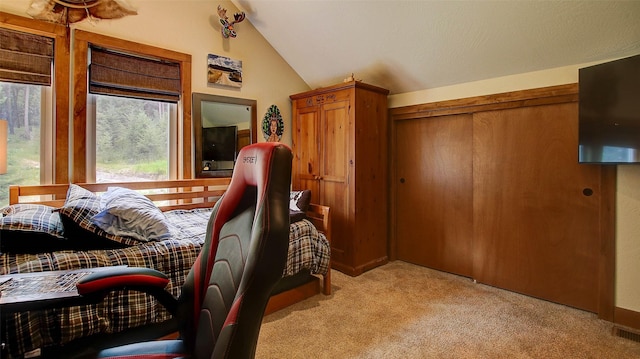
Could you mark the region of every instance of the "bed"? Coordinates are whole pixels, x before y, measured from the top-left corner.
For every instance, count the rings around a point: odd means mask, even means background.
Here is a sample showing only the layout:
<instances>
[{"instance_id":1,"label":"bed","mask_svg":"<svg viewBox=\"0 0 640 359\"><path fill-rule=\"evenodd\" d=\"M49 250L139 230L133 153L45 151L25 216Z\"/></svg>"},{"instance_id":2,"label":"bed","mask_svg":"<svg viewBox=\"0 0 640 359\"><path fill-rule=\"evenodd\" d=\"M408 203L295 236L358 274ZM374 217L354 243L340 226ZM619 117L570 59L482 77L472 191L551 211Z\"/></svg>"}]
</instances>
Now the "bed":
<instances>
[{"instance_id":1,"label":"bed","mask_svg":"<svg viewBox=\"0 0 640 359\"><path fill-rule=\"evenodd\" d=\"M9 226L3 221L0 234L0 274L20 273L121 265L151 267L166 273L171 279L167 289L176 296L203 243L211 208L223 194L229 182L228 178L199 179L143 182L25 186L10 186L10 206L2 209L2 219L24 216L31 223L46 224L46 228L38 228L36 233L19 223ZM109 294L101 303L64 308L26 312L9 316L0 331L9 357L22 357L26 354L68 353L69 348L91 345L93 339L108 334L113 338L135 332L155 333L156 338L171 334L176 328L171 317L154 298L130 290ZM286 269L267 307L267 314L319 293L330 294L330 225L329 208L308 203L309 194L301 191L292 191L292 202L289 257ZM149 218L140 219L135 216L148 216L140 210L150 203L148 211L155 215L159 212L164 219L162 227L145 225L144 230L138 230ZM126 229L108 227L133 217L137 223ZM101 224L95 218L105 218L112 214L120 217Z\"/></svg>"}]
</instances>

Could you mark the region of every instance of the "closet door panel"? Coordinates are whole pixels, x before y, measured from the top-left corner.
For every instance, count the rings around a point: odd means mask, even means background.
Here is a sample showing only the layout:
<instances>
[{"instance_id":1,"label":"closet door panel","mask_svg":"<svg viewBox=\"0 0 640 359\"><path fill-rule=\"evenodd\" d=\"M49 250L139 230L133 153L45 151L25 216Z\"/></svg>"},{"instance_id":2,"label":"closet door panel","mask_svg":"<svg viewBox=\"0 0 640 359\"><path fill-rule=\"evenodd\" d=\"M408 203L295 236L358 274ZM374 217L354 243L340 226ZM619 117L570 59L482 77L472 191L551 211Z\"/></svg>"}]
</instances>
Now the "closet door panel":
<instances>
[{"instance_id":1,"label":"closet door panel","mask_svg":"<svg viewBox=\"0 0 640 359\"><path fill-rule=\"evenodd\" d=\"M598 295L598 282L600 175L600 166L578 164L577 155L578 114L575 102L475 113L473 118L474 258L473 275L479 282L590 311L597 311Z\"/></svg>"},{"instance_id":2,"label":"closet door panel","mask_svg":"<svg viewBox=\"0 0 640 359\"><path fill-rule=\"evenodd\" d=\"M396 223L395 231L397 258L406 261L436 269L471 277L472 261L471 253L473 233L472 216L472 122L471 115L451 115L431 118L400 121L396 124L395 141L397 150L394 156L396 167L392 188L396 189L395 212Z\"/></svg>"}]
</instances>

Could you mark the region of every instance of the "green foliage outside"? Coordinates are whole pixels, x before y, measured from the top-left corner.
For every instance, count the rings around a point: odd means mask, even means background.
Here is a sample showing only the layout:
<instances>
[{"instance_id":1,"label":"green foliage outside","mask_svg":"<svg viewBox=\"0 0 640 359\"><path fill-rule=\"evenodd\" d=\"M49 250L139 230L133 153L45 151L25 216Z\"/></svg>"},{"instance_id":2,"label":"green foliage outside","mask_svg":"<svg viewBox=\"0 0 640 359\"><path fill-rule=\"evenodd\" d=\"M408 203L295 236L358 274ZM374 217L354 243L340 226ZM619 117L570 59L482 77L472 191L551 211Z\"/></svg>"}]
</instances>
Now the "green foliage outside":
<instances>
[{"instance_id":1,"label":"green foliage outside","mask_svg":"<svg viewBox=\"0 0 640 359\"><path fill-rule=\"evenodd\" d=\"M140 180L155 180L168 179L168 168L169 104L150 101L103 96L98 96L96 104L96 147L97 182L110 182ZM8 120L8 172L0 177L0 207L8 204L8 188L9 184L32 185L40 184L40 102L41 94L40 87L28 85L0 83L0 119Z\"/></svg>"},{"instance_id":2,"label":"green foliage outside","mask_svg":"<svg viewBox=\"0 0 640 359\"><path fill-rule=\"evenodd\" d=\"M7 153L7 173L0 175L0 206L7 205L9 196L8 188L10 184L35 185L40 183L40 111L41 91L40 86L4 83L0 83L0 119L6 120L8 124Z\"/></svg>"},{"instance_id":3,"label":"green foliage outside","mask_svg":"<svg viewBox=\"0 0 640 359\"><path fill-rule=\"evenodd\" d=\"M31 128L31 131L38 134L37 138L29 140L25 140L23 136L25 132L23 128L16 129L15 134L8 134L7 157L7 173L0 176L0 207L7 205L9 202L9 184L36 185L40 183L40 167L39 148L40 140L39 136L40 130L39 126Z\"/></svg>"},{"instance_id":4,"label":"green foliage outside","mask_svg":"<svg viewBox=\"0 0 640 359\"><path fill-rule=\"evenodd\" d=\"M96 130L97 142L96 161L99 181L102 173L108 173L109 179L116 175L152 180L168 179L168 138L169 134L168 107L165 103L105 96L98 96L96 104L97 117Z\"/></svg>"}]
</instances>

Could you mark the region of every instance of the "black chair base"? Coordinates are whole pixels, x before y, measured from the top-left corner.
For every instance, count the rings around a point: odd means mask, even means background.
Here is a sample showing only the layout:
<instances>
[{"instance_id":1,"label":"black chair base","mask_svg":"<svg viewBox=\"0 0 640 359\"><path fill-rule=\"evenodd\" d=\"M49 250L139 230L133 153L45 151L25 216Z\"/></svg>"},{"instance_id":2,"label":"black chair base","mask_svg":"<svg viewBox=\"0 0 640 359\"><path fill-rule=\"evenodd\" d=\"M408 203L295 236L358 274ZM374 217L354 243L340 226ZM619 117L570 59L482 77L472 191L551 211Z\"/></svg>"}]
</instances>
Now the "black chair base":
<instances>
[{"instance_id":1,"label":"black chair base","mask_svg":"<svg viewBox=\"0 0 640 359\"><path fill-rule=\"evenodd\" d=\"M161 323L157 323L129 329L125 331L106 336L102 334L81 338L68 343L62 346L50 347L43 348L40 359L57 359L61 358L72 359L95 359L98 352L104 349L138 342L158 339L172 334L178 331L177 321L173 318Z\"/></svg>"}]
</instances>

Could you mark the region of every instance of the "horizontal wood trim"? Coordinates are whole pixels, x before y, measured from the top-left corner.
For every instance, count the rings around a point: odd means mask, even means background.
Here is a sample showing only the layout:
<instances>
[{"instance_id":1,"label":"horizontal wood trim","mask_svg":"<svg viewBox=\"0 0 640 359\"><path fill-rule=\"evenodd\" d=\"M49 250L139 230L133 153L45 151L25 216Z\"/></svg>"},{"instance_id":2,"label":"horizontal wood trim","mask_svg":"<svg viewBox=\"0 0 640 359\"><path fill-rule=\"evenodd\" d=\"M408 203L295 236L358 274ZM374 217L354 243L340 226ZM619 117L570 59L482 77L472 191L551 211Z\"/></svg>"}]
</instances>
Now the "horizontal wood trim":
<instances>
[{"instance_id":1,"label":"horizontal wood trim","mask_svg":"<svg viewBox=\"0 0 640 359\"><path fill-rule=\"evenodd\" d=\"M328 93L330 93L341 90L354 89L364 89L375 92L381 93L387 95L389 92L389 90L379 87L358 81L350 81L352 82L341 83L334 85L326 87L295 94L290 96L290 99L295 101L295 100L317 95Z\"/></svg>"},{"instance_id":2,"label":"horizontal wood trim","mask_svg":"<svg viewBox=\"0 0 640 359\"><path fill-rule=\"evenodd\" d=\"M618 307L615 307L614 312L614 323L625 326L631 328L640 330L640 312Z\"/></svg>"},{"instance_id":3,"label":"horizontal wood trim","mask_svg":"<svg viewBox=\"0 0 640 359\"><path fill-rule=\"evenodd\" d=\"M49 37L56 37L51 35L54 34L65 38L68 28L62 25L48 22L40 21L25 17L3 12L0 11L0 23L2 23L2 27L10 28L16 30L22 31L26 28L30 29L29 32Z\"/></svg>"},{"instance_id":4,"label":"horizontal wood trim","mask_svg":"<svg viewBox=\"0 0 640 359\"><path fill-rule=\"evenodd\" d=\"M563 85L496 94L444 101L393 108L389 110L390 118L395 121L401 120L457 114L473 113L481 111L487 111L550 104L572 102L578 102L578 84Z\"/></svg>"},{"instance_id":5,"label":"horizontal wood trim","mask_svg":"<svg viewBox=\"0 0 640 359\"><path fill-rule=\"evenodd\" d=\"M131 51L135 51L137 53L150 55L171 61L182 61L191 63L191 55L171 50L121 39L95 33L74 29L74 40L82 41L99 46L108 48L112 50Z\"/></svg>"}]
</instances>

